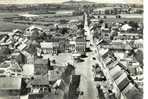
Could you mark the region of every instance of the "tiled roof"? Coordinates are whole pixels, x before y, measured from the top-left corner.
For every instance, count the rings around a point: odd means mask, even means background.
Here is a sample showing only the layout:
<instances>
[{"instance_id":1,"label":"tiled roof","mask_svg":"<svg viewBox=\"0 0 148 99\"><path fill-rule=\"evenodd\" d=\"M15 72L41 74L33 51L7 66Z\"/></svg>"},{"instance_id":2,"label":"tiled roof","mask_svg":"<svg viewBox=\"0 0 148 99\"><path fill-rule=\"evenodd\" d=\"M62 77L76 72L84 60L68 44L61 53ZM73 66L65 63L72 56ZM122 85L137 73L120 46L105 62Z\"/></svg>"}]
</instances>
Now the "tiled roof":
<instances>
[{"instance_id":1,"label":"tiled roof","mask_svg":"<svg viewBox=\"0 0 148 99\"><path fill-rule=\"evenodd\" d=\"M120 91L124 90L126 87L130 82L128 78L126 78L122 80L121 83L118 84L118 89L119 87Z\"/></svg>"},{"instance_id":2,"label":"tiled roof","mask_svg":"<svg viewBox=\"0 0 148 99\"><path fill-rule=\"evenodd\" d=\"M127 79L127 74L125 73L123 73L119 78L114 81L118 84L117 85L121 83L126 77Z\"/></svg>"}]
</instances>

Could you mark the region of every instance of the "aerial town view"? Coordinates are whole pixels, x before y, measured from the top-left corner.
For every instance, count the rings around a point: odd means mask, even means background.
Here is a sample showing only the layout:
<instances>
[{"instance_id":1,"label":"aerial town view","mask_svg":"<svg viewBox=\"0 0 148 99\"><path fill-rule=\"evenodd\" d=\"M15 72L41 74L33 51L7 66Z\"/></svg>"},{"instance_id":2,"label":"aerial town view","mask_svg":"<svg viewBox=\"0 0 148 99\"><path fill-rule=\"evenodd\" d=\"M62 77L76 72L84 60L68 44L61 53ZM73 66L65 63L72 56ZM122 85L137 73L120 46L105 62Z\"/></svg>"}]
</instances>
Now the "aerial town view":
<instances>
[{"instance_id":1,"label":"aerial town view","mask_svg":"<svg viewBox=\"0 0 148 99\"><path fill-rule=\"evenodd\" d=\"M124 2L108 3L98 2L99 0L76 0L62 0L56 4L56 0L52 3L28 3L24 4L12 2L10 4L4 1L12 1L10 0L2 0L0 3L0 99L143 99L143 65L144 67L143 58L143 8L143 4L138 2ZM46 0L36 0L39 1L48 1ZM123 0L115 0L117 1L125 1ZM107 0L110 1L115 1L113 0Z\"/></svg>"}]
</instances>

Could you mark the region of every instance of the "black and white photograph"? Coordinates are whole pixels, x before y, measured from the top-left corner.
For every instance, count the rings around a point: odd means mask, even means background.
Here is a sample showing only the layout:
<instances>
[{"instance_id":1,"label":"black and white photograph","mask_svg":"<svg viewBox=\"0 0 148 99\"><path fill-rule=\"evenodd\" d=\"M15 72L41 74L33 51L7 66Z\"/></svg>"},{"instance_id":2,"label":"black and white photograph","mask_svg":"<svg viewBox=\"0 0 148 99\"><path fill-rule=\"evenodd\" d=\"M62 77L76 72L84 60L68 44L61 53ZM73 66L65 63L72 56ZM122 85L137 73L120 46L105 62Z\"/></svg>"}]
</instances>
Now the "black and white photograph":
<instances>
[{"instance_id":1,"label":"black and white photograph","mask_svg":"<svg viewBox=\"0 0 148 99\"><path fill-rule=\"evenodd\" d=\"M143 49L144 21L143 23L144 15L144 9L143 0L0 0L0 99L143 99L144 95L144 77L144 59L143 57L144 53Z\"/></svg>"}]
</instances>

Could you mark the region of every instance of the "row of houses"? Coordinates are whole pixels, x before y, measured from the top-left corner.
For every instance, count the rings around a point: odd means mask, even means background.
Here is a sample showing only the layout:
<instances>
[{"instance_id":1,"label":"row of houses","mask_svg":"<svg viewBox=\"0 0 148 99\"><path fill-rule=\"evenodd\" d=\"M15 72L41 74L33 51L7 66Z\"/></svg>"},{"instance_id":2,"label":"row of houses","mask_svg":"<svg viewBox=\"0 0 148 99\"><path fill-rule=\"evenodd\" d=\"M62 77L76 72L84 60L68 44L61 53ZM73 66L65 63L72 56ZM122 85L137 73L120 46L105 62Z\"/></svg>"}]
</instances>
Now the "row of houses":
<instances>
[{"instance_id":1,"label":"row of houses","mask_svg":"<svg viewBox=\"0 0 148 99\"><path fill-rule=\"evenodd\" d=\"M83 37L77 37L77 38L71 41L68 40L64 38L62 39L58 39L57 37L57 40L50 41L46 42L41 42L40 45L41 47L40 52L42 52L44 54L55 54L67 52L72 52L72 53L76 52L80 53L78 52L82 53L80 52L85 52L86 46L87 43L85 38Z\"/></svg>"},{"instance_id":2,"label":"row of houses","mask_svg":"<svg viewBox=\"0 0 148 99\"><path fill-rule=\"evenodd\" d=\"M136 99L142 99L142 92L139 91L139 89L136 89L138 88L134 86L136 85L132 82L130 77L129 74L128 68L121 63L120 62L118 58L112 53L114 52L108 51L103 55L102 54L103 61L104 61L106 65L109 70L109 72L111 76L115 82L120 91L126 99L133 99L135 96L140 95L137 97L141 97ZM129 93L130 91L134 92L130 94Z\"/></svg>"}]
</instances>

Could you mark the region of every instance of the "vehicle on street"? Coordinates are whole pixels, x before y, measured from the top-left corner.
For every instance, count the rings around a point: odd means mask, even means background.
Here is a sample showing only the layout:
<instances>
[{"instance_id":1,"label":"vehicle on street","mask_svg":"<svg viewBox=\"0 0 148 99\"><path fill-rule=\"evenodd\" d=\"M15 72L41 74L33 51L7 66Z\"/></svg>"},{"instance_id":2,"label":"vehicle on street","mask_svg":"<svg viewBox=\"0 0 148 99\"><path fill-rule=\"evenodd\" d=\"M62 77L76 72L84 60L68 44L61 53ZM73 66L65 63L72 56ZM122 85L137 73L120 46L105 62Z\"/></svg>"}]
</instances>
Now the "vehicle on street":
<instances>
[{"instance_id":1,"label":"vehicle on street","mask_svg":"<svg viewBox=\"0 0 148 99\"><path fill-rule=\"evenodd\" d=\"M96 58L94 57L91 59L96 60Z\"/></svg>"}]
</instances>

